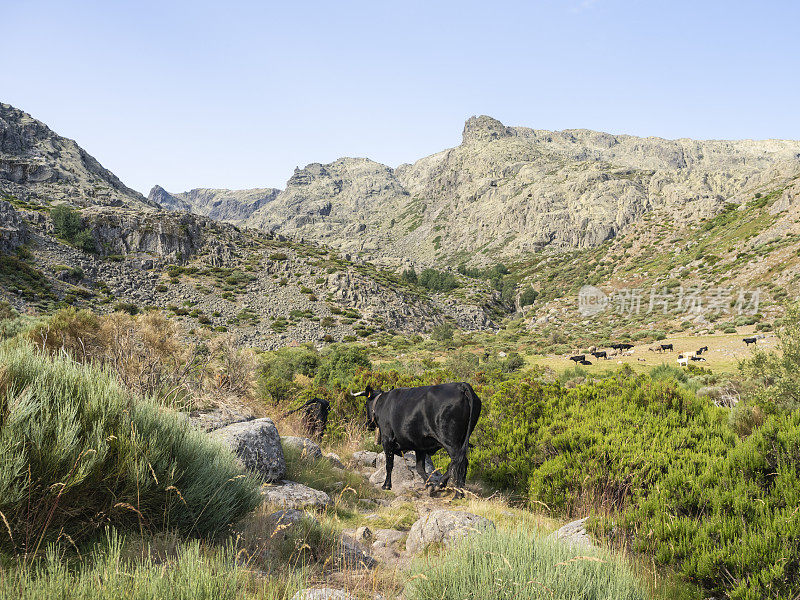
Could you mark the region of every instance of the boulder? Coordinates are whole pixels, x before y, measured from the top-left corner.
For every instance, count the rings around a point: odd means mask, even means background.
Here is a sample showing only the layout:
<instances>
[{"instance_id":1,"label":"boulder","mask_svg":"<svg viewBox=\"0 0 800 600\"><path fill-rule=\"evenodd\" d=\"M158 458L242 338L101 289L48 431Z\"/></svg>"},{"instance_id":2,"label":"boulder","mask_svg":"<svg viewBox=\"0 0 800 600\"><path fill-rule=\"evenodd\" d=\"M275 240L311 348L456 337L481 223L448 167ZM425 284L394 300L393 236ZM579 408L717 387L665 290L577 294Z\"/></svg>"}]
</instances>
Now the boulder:
<instances>
[{"instance_id":1,"label":"boulder","mask_svg":"<svg viewBox=\"0 0 800 600\"><path fill-rule=\"evenodd\" d=\"M325 454L324 457L335 467L341 469L345 469L345 466L338 455L334 453L330 452Z\"/></svg>"},{"instance_id":2,"label":"boulder","mask_svg":"<svg viewBox=\"0 0 800 600\"><path fill-rule=\"evenodd\" d=\"M587 517L566 524L549 536L550 539L559 540L570 546L581 549L591 549L596 548L586 530L586 522L589 518Z\"/></svg>"},{"instance_id":3,"label":"boulder","mask_svg":"<svg viewBox=\"0 0 800 600\"><path fill-rule=\"evenodd\" d=\"M351 461L356 467L375 467L379 453L368 451L358 451L353 453Z\"/></svg>"},{"instance_id":4,"label":"boulder","mask_svg":"<svg viewBox=\"0 0 800 600\"><path fill-rule=\"evenodd\" d=\"M274 512L267 516L266 520L268 524L274 528L276 532L280 529L284 537L290 531L299 523L305 520L314 524L319 524L319 521L311 515L301 510L293 509L285 509Z\"/></svg>"},{"instance_id":5,"label":"boulder","mask_svg":"<svg viewBox=\"0 0 800 600\"><path fill-rule=\"evenodd\" d=\"M402 457L395 457L392 473L392 490L398 493L402 493L414 488L424 488L425 482L416 471L416 460L414 452L410 452ZM382 486L385 480L386 475L385 464L385 454L379 454L376 460L377 469L369 478L370 482L377 486ZM441 474L433 472L434 467L432 462L428 456L426 459L426 471L430 476L432 483L438 483L441 479Z\"/></svg>"},{"instance_id":6,"label":"boulder","mask_svg":"<svg viewBox=\"0 0 800 600\"><path fill-rule=\"evenodd\" d=\"M373 533L369 528L365 526L360 526L355 532L355 540L360 543L367 544L371 542L373 538Z\"/></svg>"},{"instance_id":7,"label":"boulder","mask_svg":"<svg viewBox=\"0 0 800 600\"><path fill-rule=\"evenodd\" d=\"M391 546L395 546L399 544L401 540L405 537L406 533L392 529L379 529L374 532L373 537L374 538L373 547L378 546L382 547Z\"/></svg>"},{"instance_id":8,"label":"boulder","mask_svg":"<svg viewBox=\"0 0 800 600\"><path fill-rule=\"evenodd\" d=\"M261 486L261 492L266 502L289 509L296 509L322 507L329 505L331 501L327 493L317 490L296 482L284 480L277 484L265 484Z\"/></svg>"},{"instance_id":9,"label":"boulder","mask_svg":"<svg viewBox=\"0 0 800 600\"><path fill-rule=\"evenodd\" d=\"M374 569L377 565L377 561L363 550L359 543L346 535L342 535L336 548L333 554L333 559L334 563L338 568L347 569L361 568Z\"/></svg>"},{"instance_id":10,"label":"boulder","mask_svg":"<svg viewBox=\"0 0 800 600\"><path fill-rule=\"evenodd\" d=\"M308 588L299 591L293 596L291 600L356 600L356 597L344 591L332 588Z\"/></svg>"},{"instance_id":11,"label":"boulder","mask_svg":"<svg viewBox=\"0 0 800 600\"><path fill-rule=\"evenodd\" d=\"M281 442L284 448L290 448L295 450L300 453L301 457L307 459L316 459L321 458L322 454L320 446L311 440L307 438L292 436L281 436Z\"/></svg>"},{"instance_id":12,"label":"boulder","mask_svg":"<svg viewBox=\"0 0 800 600\"><path fill-rule=\"evenodd\" d=\"M263 418L255 420L235 423L213 431L211 435L224 443L238 456L244 467L260 475L265 481L270 482L281 480L286 475L286 465L278 431L271 419L267 418Z\"/></svg>"},{"instance_id":13,"label":"boulder","mask_svg":"<svg viewBox=\"0 0 800 600\"><path fill-rule=\"evenodd\" d=\"M413 554L421 553L429 544L440 543L446 546L465 536L482 533L488 529L494 529L494 524L487 519L470 513L440 509L433 511L421 518L412 525L406 543L406 549Z\"/></svg>"}]
</instances>

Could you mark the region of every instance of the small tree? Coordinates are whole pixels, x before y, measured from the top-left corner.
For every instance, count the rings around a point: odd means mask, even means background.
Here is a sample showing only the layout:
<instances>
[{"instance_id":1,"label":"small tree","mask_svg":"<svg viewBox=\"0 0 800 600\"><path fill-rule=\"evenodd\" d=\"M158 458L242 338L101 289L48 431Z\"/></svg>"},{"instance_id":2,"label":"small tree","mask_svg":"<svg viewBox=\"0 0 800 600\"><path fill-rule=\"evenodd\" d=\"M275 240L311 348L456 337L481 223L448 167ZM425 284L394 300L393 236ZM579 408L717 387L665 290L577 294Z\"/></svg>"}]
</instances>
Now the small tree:
<instances>
[{"instance_id":1,"label":"small tree","mask_svg":"<svg viewBox=\"0 0 800 600\"><path fill-rule=\"evenodd\" d=\"M452 341L455 328L449 323L446 322L439 325L433 327L431 335L432 339L436 340L441 342Z\"/></svg>"},{"instance_id":2,"label":"small tree","mask_svg":"<svg viewBox=\"0 0 800 600\"><path fill-rule=\"evenodd\" d=\"M408 283L415 284L415 286L418 282L417 274L414 268L412 267L402 272L401 277L402 280Z\"/></svg>"},{"instance_id":3,"label":"small tree","mask_svg":"<svg viewBox=\"0 0 800 600\"><path fill-rule=\"evenodd\" d=\"M82 230L82 223L79 212L65 204L60 204L51 211L51 217L53 221L54 230L56 235L68 241L72 242L77 234Z\"/></svg>"}]
</instances>

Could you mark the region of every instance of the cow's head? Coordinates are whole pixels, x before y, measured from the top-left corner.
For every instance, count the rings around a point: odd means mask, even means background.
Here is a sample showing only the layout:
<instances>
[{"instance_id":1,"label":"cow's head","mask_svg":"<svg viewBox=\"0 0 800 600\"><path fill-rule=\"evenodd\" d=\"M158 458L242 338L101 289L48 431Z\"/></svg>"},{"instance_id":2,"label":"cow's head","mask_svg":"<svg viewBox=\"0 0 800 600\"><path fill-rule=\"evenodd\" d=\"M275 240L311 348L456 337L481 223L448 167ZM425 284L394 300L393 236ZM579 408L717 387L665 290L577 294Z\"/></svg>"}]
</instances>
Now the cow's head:
<instances>
[{"instance_id":1,"label":"cow's head","mask_svg":"<svg viewBox=\"0 0 800 600\"><path fill-rule=\"evenodd\" d=\"M381 389L374 390L368 385L364 392L352 393L350 394L354 397L365 396L366 421L366 425L369 430L375 430L378 426L375 410L375 406L379 396L383 393Z\"/></svg>"}]
</instances>

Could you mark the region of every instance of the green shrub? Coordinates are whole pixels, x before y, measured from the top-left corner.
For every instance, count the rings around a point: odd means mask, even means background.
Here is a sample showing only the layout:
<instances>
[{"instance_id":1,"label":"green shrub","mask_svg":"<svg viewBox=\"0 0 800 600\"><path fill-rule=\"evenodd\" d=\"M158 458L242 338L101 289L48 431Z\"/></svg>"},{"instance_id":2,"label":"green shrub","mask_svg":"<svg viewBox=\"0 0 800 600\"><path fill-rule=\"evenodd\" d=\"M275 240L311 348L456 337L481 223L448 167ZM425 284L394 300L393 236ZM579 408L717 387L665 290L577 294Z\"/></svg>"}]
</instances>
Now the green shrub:
<instances>
[{"instance_id":1,"label":"green shrub","mask_svg":"<svg viewBox=\"0 0 800 600\"><path fill-rule=\"evenodd\" d=\"M66 204L60 204L51 210L50 214L53 222L54 232L56 235L70 241L82 230L83 224L79 212L73 208Z\"/></svg>"},{"instance_id":2,"label":"green shrub","mask_svg":"<svg viewBox=\"0 0 800 600\"><path fill-rule=\"evenodd\" d=\"M444 323L440 324L433 327L431 334L432 339L441 342L445 342L452 341L455 329L448 321Z\"/></svg>"},{"instance_id":3,"label":"green shrub","mask_svg":"<svg viewBox=\"0 0 800 600\"><path fill-rule=\"evenodd\" d=\"M64 533L76 540L109 523L119 528L176 529L186 534L211 535L224 529L256 506L260 499L254 479L241 476L232 454L189 425L188 421L149 400L138 399L122 388L113 373L90 365L77 364L63 355L53 358L40 354L29 343L6 343L0 346L0 511L9 523L0 534L0 546L29 552L44 539Z\"/></svg>"},{"instance_id":4,"label":"green shrub","mask_svg":"<svg viewBox=\"0 0 800 600\"><path fill-rule=\"evenodd\" d=\"M761 598L789 598L800 584L800 460L800 412L776 414L759 427L757 421L749 424L750 436L742 442L728 424L728 413L686 389L692 382L687 373L664 365L645 375L619 374L568 388L558 383L547 383L526 375L498 384L493 395L485 400L471 456L471 472L494 484L528 496L531 504L547 507L558 514L570 515L590 507L609 516L596 523L596 532L632 544L635 550L651 554L657 563L674 567L687 579L700 582L711 595L742 600Z\"/></svg>"},{"instance_id":5,"label":"green shrub","mask_svg":"<svg viewBox=\"0 0 800 600\"><path fill-rule=\"evenodd\" d=\"M458 287L458 281L452 273L445 272L427 268L420 273L418 279L418 284L423 287L432 291L441 292L445 292L450 291Z\"/></svg>"},{"instance_id":6,"label":"green shrub","mask_svg":"<svg viewBox=\"0 0 800 600\"><path fill-rule=\"evenodd\" d=\"M529 286L520 295L519 301L521 307L523 307L534 304L535 301L538 295L538 293L533 287Z\"/></svg>"},{"instance_id":7,"label":"green shrub","mask_svg":"<svg viewBox=\"0 0 800 600\"><path fill-rule=\"evenodd\" d=\"M521 531L511 533L492 531L480 535L472 536L441 555L421 558L413 563L404 595L411 600L479 600L502 599L527 600L575 600L582 599L649 600L650 596L644 583L624 564L606 553L576 548Z\"/></svg>"},{"instance_id":8,"label":"green shrub","mask_svg":"<svg viewBox=\"0 0 800 600\"><path fill-rule=\"evenodd\" d=\"M777 330L779 341L779 351L765 351L757 348L751 357L739 363L740 371L748 383L748 393L750 401L756 404L769 413L785 410L795 410L800 407L800 304L787 306L786 313Z\"/></svg>"},{"instance_id":9,"label":"green shrub","mask_svg":"<svg viewBox=\"0 0 800 600\"><path fill-rule=\"evenodd\" d=\"M371 365L366 348L362 346L353 345L335 344L325 349L321 354L321 360L315 376L315 384L346 389L359 369L370 369Z\"/></svg>"},{"instance_id":10,"label":"green shrub","mask_svg":"<svg viewBox=\"0 0 800 600\"><path fill-rule=\"evenodd\" d=\"M401 279L406 282L412 284L416 285L418 282L418 277L416 272L413 267L411 267L403 271L401 275Z\"/></svg>"}]
</instances>

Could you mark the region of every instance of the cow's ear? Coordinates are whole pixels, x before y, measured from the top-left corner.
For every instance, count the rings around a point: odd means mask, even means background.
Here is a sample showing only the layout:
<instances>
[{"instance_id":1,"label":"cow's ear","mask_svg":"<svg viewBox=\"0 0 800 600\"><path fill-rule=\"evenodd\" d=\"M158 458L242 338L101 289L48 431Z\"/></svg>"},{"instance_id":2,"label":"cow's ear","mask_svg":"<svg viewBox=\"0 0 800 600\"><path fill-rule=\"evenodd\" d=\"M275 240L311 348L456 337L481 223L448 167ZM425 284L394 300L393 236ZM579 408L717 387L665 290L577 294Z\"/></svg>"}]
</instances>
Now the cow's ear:
<instances>
[{"instance_id":1,"label":"cow's ear","mask_svg":"<svg viewBox=\"0 0 800 600\"><path fill-rule=\"evenodd\" d=\"M370 385L367 385L366 389L365 390L365 395L367 396L371 396L373 391Z\"/></svg>"}]
</instances>

